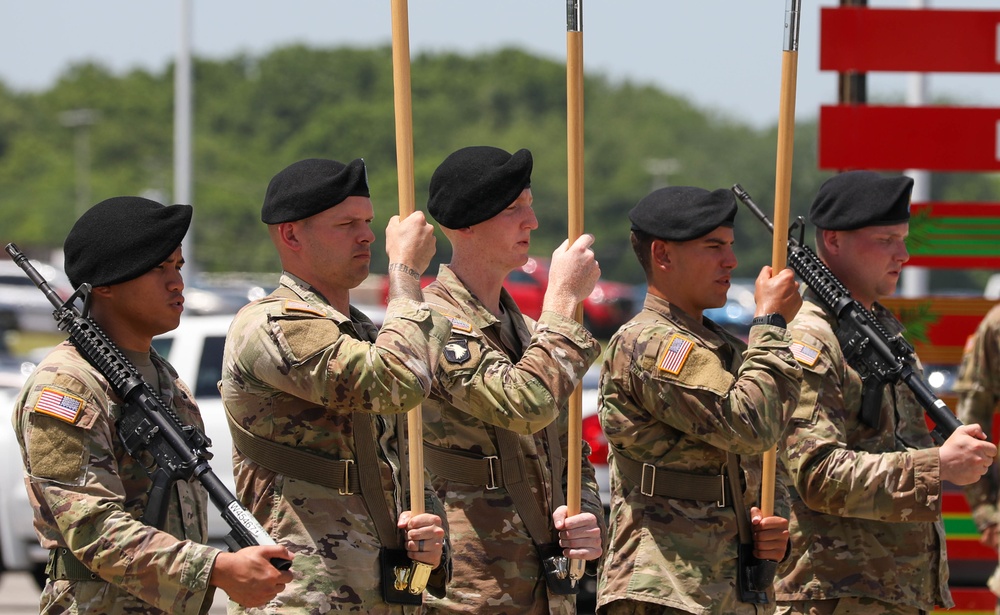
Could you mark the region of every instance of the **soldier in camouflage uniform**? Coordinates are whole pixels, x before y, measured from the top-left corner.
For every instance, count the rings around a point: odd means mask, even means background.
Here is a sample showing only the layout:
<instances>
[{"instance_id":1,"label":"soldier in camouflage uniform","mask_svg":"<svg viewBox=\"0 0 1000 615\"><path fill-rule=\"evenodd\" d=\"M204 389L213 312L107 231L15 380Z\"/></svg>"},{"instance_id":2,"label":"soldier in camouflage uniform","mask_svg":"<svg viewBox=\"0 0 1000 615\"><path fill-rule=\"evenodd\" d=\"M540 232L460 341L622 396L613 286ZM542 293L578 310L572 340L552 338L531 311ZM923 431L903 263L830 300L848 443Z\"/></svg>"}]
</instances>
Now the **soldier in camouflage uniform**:
<instances>
[{"instance_id":1,"label":"soldier in camouflage uniform","mask_svg":"<svg viewBox=\"0 0 1000 615\"><path fill-rule=\"evenodd\" d=\"M724 306L736 260L732 246L736 203L731 191L669 186L651 193L630 210L631 243L649 284L643 310L619 329L609 342L602 367L598 415L610 447L611 508L608 553L600 565L597 612L604 614L646 613L749 614L774 612L774 600L768 582L753 597L768 604L742 602L737 583L740 558L779 561L788 551L788 521L781 516L763 516L757 505L761 496L761 455L780 439L782 408L795 406L802 373L791 353L785 323L802 304L790 269L771 277L771 267L764 267L756 281L757 316L749 332L749 346L703 315L705 309ZM784 515L787 493L777 493L777 512Z\"/></svg>"},{"instance_id":2,"label":"soldier in camouflage uniform","mask_svg":"<svg viewBox=\"0 0 1000 615\"><path fill-rule=\"evenodd\" d=\"M448 574L447 558L442 558L445 535L440 504L428 487L427 513L411 515L403 482L408 474L400 468L405 461L405 412L420 403L430 389L431 376L450 331L450 322L423 303L418 280L434 252L433 228L418 211L401 221L394 215L387 228L386 249L389 259L390 299L381 331L350 303L350 291L368 277L373 210L364 163L360 158L346 165L333 160L309 159L294 163L276 175L269 184L261 214L284 267L279 286L272 294L243 308L234 319L226 342L221 390L234 438L234 466L238 496L272 536L296 555L293 581L261 612L311 615L337 610L371 613L410 613L416 608L387 603L382 592L389 590L380 574L380 560L392 550L405 550L409 558L437 567L427 590L441 593Z\"/></svg>"},{"instance_id":3,"label":"soldier in camouflage uniform","mask_svg":"<svg viewBox=\"0 0 1000 615\"><path fill-rule=\"evenodd\" d=\"M523 315L501 284L509 273L527 262L531 231L537 228L530 187L531 153L524 149L512 154L496 147L465 147L446 158L432 176L428 209L454 248L451 260L425 290L426 301L452 320L452 334L436 373L432 393L424 407L425 460L438 493L445 503L452 540L456 545L454 576L445 598L429 600L429 612L502 613L575 613L575 596L548 590L542 561L554 557L594 560L601 554L604 521L602 507L586 445L581 459L569 461L583 464L582 512L568 517L564 497L567 438L566 401L599 351L598 343L573 317L577 305L591 292L601 272L589 246L594 238L585 234L571 246L564 243L553 255L542 312L538 323Z\"/></svg>"},{"instance_id":4,"label":"soldier in camouflage uniform","mask_svg":"<svg viewBox=\"0 0 1000 615\"><path fill-rule=\"evenodd\" d=\"M195 477L171 486L163 523L155 528L142 521L152 482L144 469L149 460L133 458L125 451L116 425L124 407L106 379L67 341L56 347L33 372L14 407L13 422L26 471L25 482L34 513L34 525L42 547L50 551L48 578L40 599L40 613L158 614L205 614L211 606L215 587L220 587L234 599L251 606L265 603L291 579L291 573L275 570L268 558L292 558L286 549L276 545L248 548L229 554L203 544L207 534L207 495ZM166 206L138 197L116 197L98 203L78 220L65 241L66 270L72 285L92 284L92 317L184 424L204 427L190 391L170 366L150 348L153 336L176 328L183 310L182 258L180 243L191 221L190 205Z\"/></svg>"},{"instance_id":5,"label":"soldier in camouflage uniform","mask_svg":"<svg viewBox=\"0 0 1000 615\"><path fill-rule=\"evenodd\" d=\"M878 419L861 418L861 377L846 362L837 338L837 318L823 308L820 299L807 287L804 306L790 326L796 357L805 371L799 404L790 415L782 453L792 495L791 529L794 554L779 572L776 589L782 613L922 613L940 606L952 607L941 515L943 481L966 485L985 472L997 451L977 425L962 426L940 447L934 446L922 409L904 382L884 387ZM858 302L870 310L891 335L902 334L902 327L877 300L893 293L908 255L906 247L912 179L900 176L887 178L869 171L853 171L834 176L823 184L810 210L810 220L816 227L817 254Z\"/></svg>"},{"instance_id":6,"label":"soldier in camouflage uniform","mask_svg":"<svg viewBox=\"0 0 1000 615\"><path fill-rule=\"evenodd\" d=\"M966 344L955 390L959 395L957 413L960 420L967 424L979 424L987 434L992 433L994 416L1000 396L1000 305L996 305L988 312ZM977 527L981 533L980 542L991 549L998 550L998 499L1000 495L1000 483L997 472L993 470L985 474L982 479L965 487L965 493ZM993 593L1000 597L1000 566L990 578L988 585ZM1000 600L995 611L1000 615Z\"/></svg>"}]
</instances>

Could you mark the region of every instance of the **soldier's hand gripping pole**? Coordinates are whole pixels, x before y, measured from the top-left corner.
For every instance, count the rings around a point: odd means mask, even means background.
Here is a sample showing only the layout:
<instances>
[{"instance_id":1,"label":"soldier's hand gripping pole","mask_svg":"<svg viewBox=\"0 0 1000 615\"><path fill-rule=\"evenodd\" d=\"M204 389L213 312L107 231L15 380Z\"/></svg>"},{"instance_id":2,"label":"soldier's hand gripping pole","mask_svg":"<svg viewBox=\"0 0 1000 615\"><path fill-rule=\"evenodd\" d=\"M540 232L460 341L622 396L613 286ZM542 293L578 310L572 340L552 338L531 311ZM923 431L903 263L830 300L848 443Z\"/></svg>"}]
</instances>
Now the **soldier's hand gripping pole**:
<instances>
[{"instance_id":1,"label":"soldier's hand gripping pole","mask_svg":"<svg viewBox=\"0 0 1000 615\"><path fill-rule=\"evenodd\" d=\"M584 137L583 86L584 82L583 61L582 0L567 0L567 144L568 166L568 241L571 246L583 232L584 224ZM579 384L570 397L569 408L567 460L567 516L577 515L581 512L582 456L582 390ZM554 569L556 576L568 576L570 586L575 589L585 573L585 561L581 559L568 559L563 556L545 564ZM582 304L577 307L576 318L579 323L583 321Z\"/></svg>"},{"instance_id":2,"label":"soldier's hand gripping pole","mask_svg":"<svg viewBox=\"0 0 1000 615\"><path fill-rule=\"evenodd\" d=\"M410 64L407 0L391 0L394 104L399 202L399 218L403 219L415 211L414 167L413 154ZM409 411L407 416L410 508L413 515L424 513L424 468L422 407L418 405ZM411 561L410 568L396 567L395 590L421 597L434 567L423 562Z\"/></svg>"},{"instance_id":3,"label":"soldier's hand gripping pole","mask_svg":"<svg viewBox=\"0 0 1000 615\"><path fill-rule=\"evenodd\" d=\"M149 471L154 483L148 502L144 522L158 527L169 499L168 490L175 480L198 479L232 531L225 540L234 551L244 547L276 544L249 511L243 507L207 463L212 457L209 437L193 426L183 424L173 410L166 406L114 343L89 316L90 284L83 284L65 303L12 242L6 246L7 253L45 295L55 308L53 315L60 330L67 332L70 340L85 359L107 379L112 389L124 403L124 409L117 425L124 449L135 458L145 450L155 461L155 469ZM287 570L291 564L289 560L273 558L270 563L280 570ZM83 301L83 310L78 309L75 304L78 298Z\"/></svg>"}]
</instances>

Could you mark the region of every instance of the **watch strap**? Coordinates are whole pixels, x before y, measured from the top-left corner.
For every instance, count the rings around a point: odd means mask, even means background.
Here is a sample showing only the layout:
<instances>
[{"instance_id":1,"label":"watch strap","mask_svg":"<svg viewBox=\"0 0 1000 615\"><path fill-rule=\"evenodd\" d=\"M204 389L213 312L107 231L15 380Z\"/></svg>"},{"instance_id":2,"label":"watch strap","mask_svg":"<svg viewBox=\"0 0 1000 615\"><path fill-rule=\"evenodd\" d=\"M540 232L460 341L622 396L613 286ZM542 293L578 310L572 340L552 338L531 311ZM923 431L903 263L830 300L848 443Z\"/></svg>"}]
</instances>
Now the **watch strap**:
<instances>
[{"instance_id":1,"label":"watch strap","mask_svg":"<svg viewBox=\"0 0 1000 615\"><path fill-rule=\"evenodd\" d=\"M787 328L787 323L784 317L779 313L771 313L763 316L755 317L751 322L751 326L758 325L769 325L783 328Z\"/></svg>"}]
</instances>

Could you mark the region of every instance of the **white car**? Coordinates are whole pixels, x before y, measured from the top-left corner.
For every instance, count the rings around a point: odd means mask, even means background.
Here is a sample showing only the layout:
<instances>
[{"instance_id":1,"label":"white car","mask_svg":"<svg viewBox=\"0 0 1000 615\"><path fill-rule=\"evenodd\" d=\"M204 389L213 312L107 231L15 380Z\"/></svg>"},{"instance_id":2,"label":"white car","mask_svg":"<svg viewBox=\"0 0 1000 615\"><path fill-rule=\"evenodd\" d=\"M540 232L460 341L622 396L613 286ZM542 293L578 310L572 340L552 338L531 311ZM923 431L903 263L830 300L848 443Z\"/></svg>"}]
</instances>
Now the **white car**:
<instances>
[{"instance_id":1,"label":"white car","mask_svg":"<svg viewBox=\"0 0 1000 615\"><path fill-rule=\"evenodd\" d=\"M49 300L17 264L7 257L0 257L0 331L7 329L16 329L27 331L55 332L57 328L52 315L54 307ZM72 292L69 281L60 269L42 262L31 260L30 262L56 293L65 300Z\"/></svg>"}]
</instances>

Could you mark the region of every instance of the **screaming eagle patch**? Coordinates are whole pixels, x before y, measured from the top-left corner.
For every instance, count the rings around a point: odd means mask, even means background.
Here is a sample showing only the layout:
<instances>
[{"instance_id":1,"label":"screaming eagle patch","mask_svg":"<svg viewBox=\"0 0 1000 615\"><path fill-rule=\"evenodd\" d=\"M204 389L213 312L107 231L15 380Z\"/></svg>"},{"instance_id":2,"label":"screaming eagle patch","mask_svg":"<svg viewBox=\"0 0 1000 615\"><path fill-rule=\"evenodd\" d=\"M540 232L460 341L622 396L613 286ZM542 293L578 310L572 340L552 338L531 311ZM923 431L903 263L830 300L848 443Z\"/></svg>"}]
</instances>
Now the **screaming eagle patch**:
<instances>
[{"instance_id":1,"label":"screaming eagle patch","mask_svg":"<svg viewBox=\"0 0 1000 615\"><path fill-rule=\"evenodd\" d=\"M449 363L460 364L469 359L470 353L467 340L463 338L453 338L445 345L443 351L445 357Z\"/></svg>"}]
</instances>

